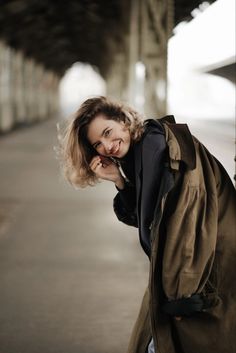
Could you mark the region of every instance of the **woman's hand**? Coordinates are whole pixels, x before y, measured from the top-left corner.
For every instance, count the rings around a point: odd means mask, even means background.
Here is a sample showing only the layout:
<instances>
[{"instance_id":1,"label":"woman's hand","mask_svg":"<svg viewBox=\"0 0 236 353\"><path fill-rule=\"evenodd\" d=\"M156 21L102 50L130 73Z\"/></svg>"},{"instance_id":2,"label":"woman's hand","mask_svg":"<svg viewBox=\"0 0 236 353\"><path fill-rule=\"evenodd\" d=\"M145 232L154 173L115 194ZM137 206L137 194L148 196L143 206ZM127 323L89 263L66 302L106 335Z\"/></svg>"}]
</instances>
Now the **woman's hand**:
<instances>
[{"instance_id":1,"label":"woman's hand","mask_svg":"<svg viewBox=\"0 0 236 353\"><path fill-rule=\"evenodd\" d=\"M174 317L176 321L178 321L182 320L182 317L180 316L176 316Z\"/></svg>"},{"instance_id":2,"label":"woman's hand","mask_svg":"<svg viewBox=\"0 0 236 353\"><path fill-rule=\"evenodd\" d=\"M121 189L124 188L124 179L122 176L118 167L111 159L101 156L98 155L93 158L90 164L90 166L91 170L95 173L97 177L102 179L111 181L115 183L117 187Z\"/></svg>"}]
</instances>

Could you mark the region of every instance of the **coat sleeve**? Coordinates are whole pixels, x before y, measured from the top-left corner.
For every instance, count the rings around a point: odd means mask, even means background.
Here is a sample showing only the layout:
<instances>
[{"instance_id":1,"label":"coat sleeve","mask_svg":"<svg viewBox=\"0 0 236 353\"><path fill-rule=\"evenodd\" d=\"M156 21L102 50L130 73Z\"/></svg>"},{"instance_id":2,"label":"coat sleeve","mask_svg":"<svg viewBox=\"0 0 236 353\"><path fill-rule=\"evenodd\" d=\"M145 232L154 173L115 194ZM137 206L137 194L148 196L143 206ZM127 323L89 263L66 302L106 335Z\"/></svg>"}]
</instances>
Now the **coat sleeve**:
<instances>
[{"instance_id":1,"label":"coat sleeve","mask_svg":"<svg viewBox=\"0 0 236 353\"><path fill-rule=\"evenodd\" d=\"M137 217L136 210L136 193L135 188L131 183L125 182L125 187L122 191L118 189L118 192L115 197L113 201L113 208L116 215L118 219L119 220L124 223L131 226L138 227Z\"/></svg>"},{"instance_id":2,"label":"coat sleeve","mask_svg":"<svg viewBox=\"0 0 236 353\"><path fill-rule=\"evenodd\" d=\"M197 157L197 167L193 170L186 170L182 172L181 182L176 191L172 191L167 199L166 206L173 209L165 220L165 228L166 238L162 264L162 282L164 291L168 300L173 300L189 297L196 293L201 293L205 290L208 280L215 277L214 272L216 268L216 247L218 228L218 202L215 177L209 162L206 152L202 146L196 145Z\"/></svg>"}]
</instances>

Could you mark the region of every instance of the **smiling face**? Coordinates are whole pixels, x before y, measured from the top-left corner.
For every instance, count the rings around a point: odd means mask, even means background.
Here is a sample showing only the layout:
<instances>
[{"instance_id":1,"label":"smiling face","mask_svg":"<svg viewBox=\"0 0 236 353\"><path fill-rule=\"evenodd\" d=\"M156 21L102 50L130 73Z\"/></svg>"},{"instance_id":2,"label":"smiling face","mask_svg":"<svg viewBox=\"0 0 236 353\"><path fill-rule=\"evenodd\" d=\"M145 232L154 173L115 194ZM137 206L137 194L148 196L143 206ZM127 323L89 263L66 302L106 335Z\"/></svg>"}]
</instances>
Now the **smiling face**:
<instances>
[{"instance_id":1,"label":"smiling face","mask_svg":"<svg viewBox=\"0 0 236 353\"><path fill-rule=\"evenodd\" d=\"M129 149L131 140L129 130L125 126L124 122L121 122L109 119L103 114L99 114L92 120L88 127L87 137L90 143L96 150L99 154L108 157L122 158L126 155Z\"/></svg>"}]
</instances>

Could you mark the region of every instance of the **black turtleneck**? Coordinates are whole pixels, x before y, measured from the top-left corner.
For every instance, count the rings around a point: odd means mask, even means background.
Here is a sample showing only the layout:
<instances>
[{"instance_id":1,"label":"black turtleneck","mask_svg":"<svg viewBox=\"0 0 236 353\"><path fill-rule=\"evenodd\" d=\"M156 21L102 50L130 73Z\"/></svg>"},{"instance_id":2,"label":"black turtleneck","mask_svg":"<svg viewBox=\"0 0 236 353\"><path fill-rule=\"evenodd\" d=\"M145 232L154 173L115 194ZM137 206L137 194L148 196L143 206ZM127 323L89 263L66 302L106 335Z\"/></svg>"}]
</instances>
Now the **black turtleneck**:
<instances>
[{"instance_id":1,"label":"black turtleneck","mask_svg":"<svg viewBox=\"0 0 236 353\"><path fill-rule=\"evenodd\" d=\"M131 146L125 157L119 160L122 169L129 182L126 181L124 189L120 190L117 188L119 192L119 196L124 206L129 213L134 213L138 218L138 225L141 243L146 253L149 254L150 250L150 223L152 222L154 210L159 193L160 182L164 164L166 152L166 147L165 134L162 125L155 120L150 119L145 122L145 130L141 139L138 143L141 148L136 148L136 143ZM142 153L140 157L142 161L142 172L140 176L141 180L141 186L139 213L137 215L136 194L136 181L137 166L135 166L135 161L137 158L137 153Z\"/></svg>"},{"instance_id":2,"label":"black turtleneck","mask_svg":"<svg viewBox=\"0 0 236 353\"><path fill-rule=\"evenodd\" d=\"M135 178L135 172L134 151L134 146L131 145L127 154L121 159L119 159L119 163L124 174L127 179L125 180L125 184L124 189L120 189L116 187L119 192L122 202L128 212L136 212L136 199Z\"/></svg>"}]
</instances>

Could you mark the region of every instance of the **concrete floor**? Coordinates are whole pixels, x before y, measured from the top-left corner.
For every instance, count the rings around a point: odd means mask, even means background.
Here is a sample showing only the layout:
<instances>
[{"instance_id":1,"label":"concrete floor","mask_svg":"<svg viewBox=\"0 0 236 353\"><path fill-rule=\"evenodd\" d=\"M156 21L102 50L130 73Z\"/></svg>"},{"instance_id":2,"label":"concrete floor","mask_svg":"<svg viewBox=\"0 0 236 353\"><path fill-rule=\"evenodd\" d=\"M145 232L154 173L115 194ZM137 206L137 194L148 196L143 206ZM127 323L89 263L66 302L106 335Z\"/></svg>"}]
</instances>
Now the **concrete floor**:
<instances>
[{"instance_id":1,"label":"concrete floor","mask_svg":"<svg viewBox=\"0 0 236 353\"><path fill-rule=\"evenodd\" d=\"M75 190L64 182L60 176L59 167L52 147L56 144L56 120L51 120L32 127L16 131L0 138L0 353L125 353L133 324L137 315L140 303L148 279L148 260L140 248L136 229L124 225L116 219L112 209L112 199L116 191L112 184L105 181L96 187L83 190Z\"/></svg>"}]
</instances>

